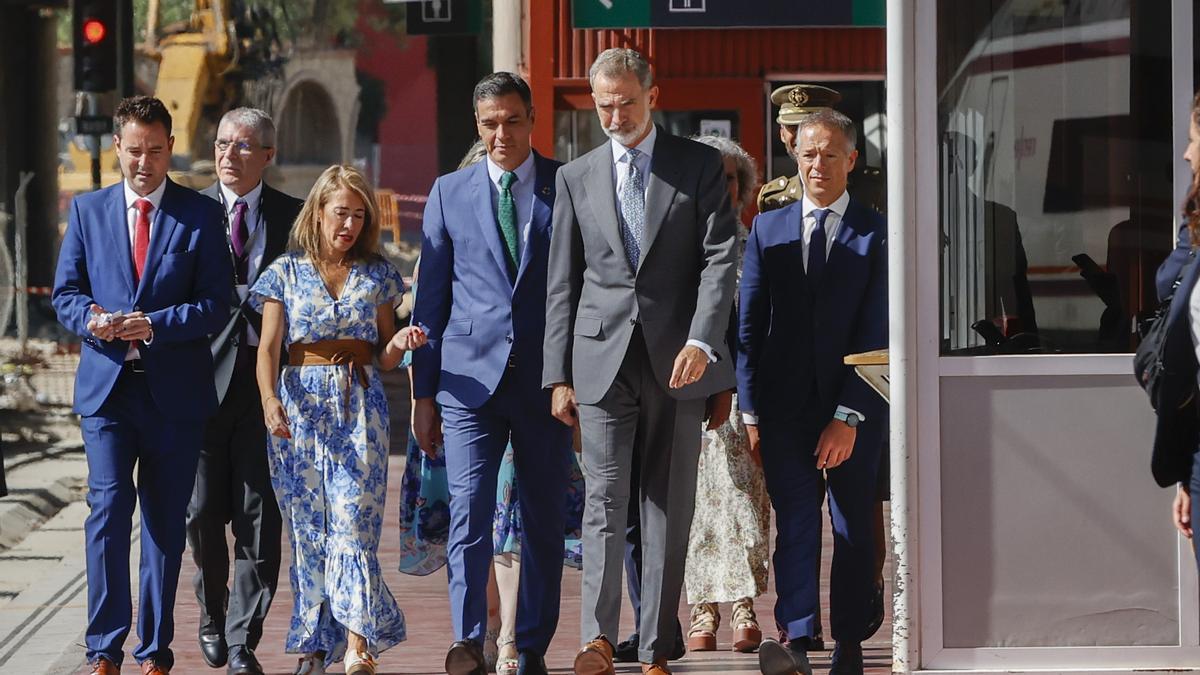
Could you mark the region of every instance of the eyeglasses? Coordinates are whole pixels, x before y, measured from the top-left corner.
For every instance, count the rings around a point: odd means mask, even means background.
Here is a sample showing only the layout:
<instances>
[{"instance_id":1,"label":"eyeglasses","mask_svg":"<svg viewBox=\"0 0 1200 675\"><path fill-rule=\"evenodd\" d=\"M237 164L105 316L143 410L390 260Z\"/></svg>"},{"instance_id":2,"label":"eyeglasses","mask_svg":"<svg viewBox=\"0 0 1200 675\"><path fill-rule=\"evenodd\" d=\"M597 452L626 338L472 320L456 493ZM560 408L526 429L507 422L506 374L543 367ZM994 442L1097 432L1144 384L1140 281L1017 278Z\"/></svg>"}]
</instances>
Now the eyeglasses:
<instances>
[{"instance_id":1,"label":"eyeglasses","mask_svg":"<svg viewBox=\"0 0 1200 675\"><path fill-rule=\"evenodd\" d=\"M218 139L214 141L214 146L218 152L224 153L232 147L242 156L247 156L257 149L269 149L273 146L257 145L242 141L233 141L222 139Z\"/></svg>"}]
</instances>

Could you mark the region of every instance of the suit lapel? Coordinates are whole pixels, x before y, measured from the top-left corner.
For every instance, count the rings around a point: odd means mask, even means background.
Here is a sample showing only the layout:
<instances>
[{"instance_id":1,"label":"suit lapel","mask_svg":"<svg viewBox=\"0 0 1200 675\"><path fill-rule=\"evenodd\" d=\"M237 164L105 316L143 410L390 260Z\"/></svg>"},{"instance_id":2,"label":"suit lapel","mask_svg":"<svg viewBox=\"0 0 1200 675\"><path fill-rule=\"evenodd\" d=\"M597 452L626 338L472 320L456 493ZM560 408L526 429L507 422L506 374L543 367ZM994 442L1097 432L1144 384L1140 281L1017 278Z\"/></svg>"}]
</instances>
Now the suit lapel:
<instances>
[{"instance_id":1,"label":"suit lapel","mask_svg":"<svg viewBox=\"0 0 1200 675\"><path fill-rule=\"evenodd\" d=\"M264 183L259 205L266 237L264 254L260 262L257 274L261 274L274 258L283 252L292 224L277 221L283 216L279 213L280 207L279 193Z\"/></svg>"},{"instance_id":2,"label":"suit lapel","mask_svg":"<svg viewBox=\"0 0 1200 675\"><path fill-rule=\"evenodd\" d=\"M854 217L855 209L852 201L848 206L840 221L833 245L829 249L823 275L820 281L820 288L825 288L829 283L829 278L838 274L838 270L846 269L856 256L851 254L849 243L853 237L857 236Z\"/></svg>"},{"instance_id":3,"label":"suit lapel","mask_svg":"<svg viewBox=\"0 0 1200 675\"><path fill-rule=\"evenodd\" d=\"M677 191L678 176L680 172L680 167L677 161L673 161L674 156L671 147L672 138L660 127L654 153L652 157L646 195L646 217L641 259L645 260L661 229Z\"/></svg>"},{"instance_id":4,"label":"suit lapel","mask_svg":"<svg viewBox=\"0 0 1200 675\"><path fill-rule=\"evenodd\" d=\"M515 285L519 285L530 264L530 260L537 249L539 240L549 230L554 196L554 171L543 171L544 162L543 158L535 153L534 174L535 178L531 216L528 232L525 239Z\"/></svg>"},{"instance_id":5,"label":"suit lapel","mask_svg":"<svg viewBox=\"0 0 1200 675\"><path fill-rule=\"evenodd\" d=\"M616 211L611 142L607 140L604 145L592 152L588 177L584 184L590 188L585 191L587 200L606 240L612 249L622 260L627 260L621 237L620 222ZM596 189L590 189L593 185Z\"/></svg>"},{"instance_id":6,"label":"suit lapel","mask_svg":"<svg viewBox=\"0 0 1200 675\"><path fill-rule=\"evenodd\" d=\"M171 240L179 221L171 212L174 201L174 190L181 189L167 179L167 185L161 202L154 215L154 220L152 224L150 241L142 276L134 299L136 305L156 272L161 258L167 247L167 243Z\"/></svg>"},{"instance_id":7,"label":"suit lapel","mask_svg":"<svg viewBox=\"0 0 1200 675\"><path fill-rule=\"evenodd\" d=\"M470 180L471 192L477 220L483 238L504 279L511 283L507 268L506 257L493 210L491 194L491 186L485 159L476 164L473 175Z\"/></svg>"},{"instance_id":8,"label":"suit lapel","mask_svg":"<svg viewBox=\"0 0 1200 675\"><path fill-rule=\"evenodd\" d=\"M122 182L111 188L111 192L106 204L104 224L111 241L111 250L117 253L116 258L120 276L125 283L131 296L135 293L134 270L132 255L132 244L130 240L124 193L124 183Z\"/></svg>"}]
</instances>

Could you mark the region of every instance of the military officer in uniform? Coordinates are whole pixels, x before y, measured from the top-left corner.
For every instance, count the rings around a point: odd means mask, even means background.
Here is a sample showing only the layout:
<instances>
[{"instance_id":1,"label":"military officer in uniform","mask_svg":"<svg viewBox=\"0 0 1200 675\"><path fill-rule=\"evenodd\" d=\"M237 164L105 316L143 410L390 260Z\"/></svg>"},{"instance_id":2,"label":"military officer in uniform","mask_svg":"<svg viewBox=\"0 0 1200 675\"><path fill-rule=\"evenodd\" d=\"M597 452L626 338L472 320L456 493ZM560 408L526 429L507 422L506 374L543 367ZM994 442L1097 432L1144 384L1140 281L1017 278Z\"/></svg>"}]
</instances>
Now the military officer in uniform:
<instances>
[{"instance_id":1,"label":"military officer in uniform","mask_svg":"<svg viewBox=\"0 0 1200 675\"><path fill-rule=\"evenodd\" d=\"M780 107L777 118L780 128L780 139L791 156L793 152L798 125L803 116L821 109L831 108L843 98L839 92L824 86L808 84L791 84L776 88L771 95L771 102ZM781 176L769 181L761 187L757 202L759 213L780 208L801 199L803 194L803 187L798 174L791 176Z\"/></svg>"}]
</instances>

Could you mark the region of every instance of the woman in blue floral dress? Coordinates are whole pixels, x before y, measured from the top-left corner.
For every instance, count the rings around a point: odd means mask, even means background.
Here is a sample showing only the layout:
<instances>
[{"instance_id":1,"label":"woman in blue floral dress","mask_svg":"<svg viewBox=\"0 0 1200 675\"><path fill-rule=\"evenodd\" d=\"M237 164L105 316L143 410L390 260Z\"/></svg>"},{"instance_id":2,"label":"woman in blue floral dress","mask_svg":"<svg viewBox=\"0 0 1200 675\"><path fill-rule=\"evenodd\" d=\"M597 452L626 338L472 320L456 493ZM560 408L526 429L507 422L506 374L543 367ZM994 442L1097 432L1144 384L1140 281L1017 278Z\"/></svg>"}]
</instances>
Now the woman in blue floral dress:
<instances>
[{"instance_id":1,"label":"woman in blue floral dress","mask_svg":"<svg viewBox=\"0 0 1200 675\"><path fill-rule=\"evenodd\" d=\"M376 368L393 369L406 352L426 342L420 328L395 329L394 307L403 293L403 282L395 267L378 255L379 222L373 194L361 173L351 167L335 166L320 174L293 228L289 251L270 265L252 289L263 316L257 372L266 426L272 435L270 453L272 481L292 546L291 583L295 601L285 647L289 653L302 653L295 675L322 675L327 665L344 657L346 674L375 675L377 654L405 639L405 619L384 581L377 556L382 525L387 480L389 425L387 402ZM278 366L285 333L288 347L288 365L280 374Z\"/></svg>"}]
</instances>

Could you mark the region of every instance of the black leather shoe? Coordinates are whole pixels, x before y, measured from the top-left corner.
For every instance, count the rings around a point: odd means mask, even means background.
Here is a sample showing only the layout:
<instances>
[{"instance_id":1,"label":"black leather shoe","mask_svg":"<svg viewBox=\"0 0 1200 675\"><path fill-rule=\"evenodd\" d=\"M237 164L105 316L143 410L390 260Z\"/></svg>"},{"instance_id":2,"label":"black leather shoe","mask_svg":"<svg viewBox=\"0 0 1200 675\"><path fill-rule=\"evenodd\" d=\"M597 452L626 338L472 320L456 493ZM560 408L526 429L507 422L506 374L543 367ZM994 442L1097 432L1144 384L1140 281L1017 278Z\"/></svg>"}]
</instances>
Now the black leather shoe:
<instances>
[{"instance_id":1,"label":"black leather shoe","mask_svg":"<svg viewBox=\"0 0 1200 675\"><path fill-rule=\"evenodd\" d=\"M487 671L482 653L479 646L472 640L463 640L453 643L448 651L445 662L445 668L447 675L487 675Z\"/></svg>"},{"instance_id":2,"label":"black leather shoe","mask_svg":"<svg viewBox=\"0 0 1200 675\"><path fill-rule=\"evenodd\" d=\"M200 628L198 639L198 643L205 663L212 668L219 668L226 665L228 658L228 648L222 630L210 624Z\"/></svg>"},{"instance_id":3,"label":"black leather shoe","mask_svg":"<svg viewBox=\"0 0 1200 675\"><path fill-rule=\"evenodd\" d=\"M837 643L832 653L830 675L863 675L864 669L862 649L860 643Z\"/></svg>"},{"instance_id":4,"label":"black leather shoe","mask_svg":"<svg viewBox=\"0 0 1200 675\"><path fill-rule=\"evenodd\" d=\"M762 675L812 675L812 669L807 657L807 653L804 647L800 645L800 641L794 641L786 646L775 640L769 638L762 641L759 648L759 665Z\"/></svg>"},{"instance_id":5,"label":"black leather shoe","mask_svg":"<svg viewBox=\"0 0 1200 675\"><path fill-rule=\"evenodd\" d=\"M264 675L264 671L254 655L253 651L243 645L235 645L229 651L227 675Z\"/></svg>"},{"instance_id":6,"label":"black leather shoe","mask_svg":"<svg viewBox=\"0 0 1200 675\"><path fill-rule=\"evenodd\" d=\"M544 659L542 655L530 650L519 651L518 658L518 664L517 675L548 675L548 671Z\"/></svg>"},{"instance_id":7,"label":"black leather shoe","mask_svg":"<svg viewBox=\"0 0 1200 675\"><path fill-rule=\"evenodd\" d=\"M639 634L635 632L630 635L626 640L619 643L616 647L614 653L614 662L638 662L638 652L640 644L640 638Z\"/></svg>"}]
</instances>

